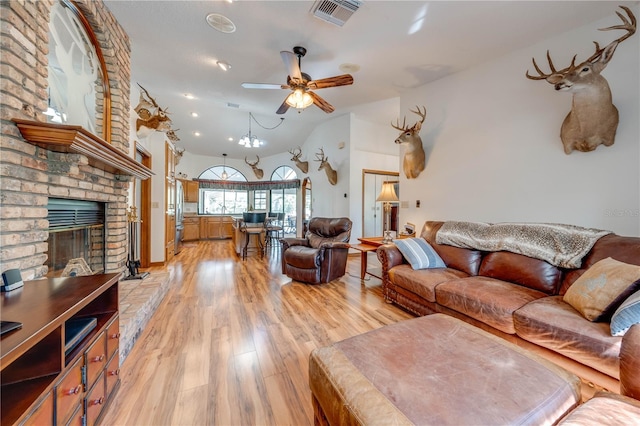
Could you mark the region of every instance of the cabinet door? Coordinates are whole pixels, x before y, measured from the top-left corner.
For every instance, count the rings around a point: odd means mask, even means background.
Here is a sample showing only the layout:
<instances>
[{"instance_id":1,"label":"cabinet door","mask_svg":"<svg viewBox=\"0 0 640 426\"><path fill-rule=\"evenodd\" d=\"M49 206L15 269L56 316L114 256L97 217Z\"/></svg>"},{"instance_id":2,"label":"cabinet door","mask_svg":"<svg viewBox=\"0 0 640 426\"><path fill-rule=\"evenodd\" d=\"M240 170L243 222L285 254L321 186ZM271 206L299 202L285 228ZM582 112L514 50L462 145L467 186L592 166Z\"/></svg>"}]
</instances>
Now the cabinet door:
<instances>
[{"instance_id":1,"label":"cabinet door","mask_svg":"<svg viewBox=\"0 0 640 426\"><path fill-rule=\"evenodd\" d=\"M86 387L89 388L94 384L98 376L103 370L107 362L105 336L104 338L104 332L98 336L93 344L89 347L85 353L86 379Z\"/></svg>"},{"instance_id":2,"label":"cabinet door","mask_svg":"<svg viewBox=\"0 0 640 426\"><path fill-rule=\"evenodd\" d=\"M199 186L198 182L192 181L184 181L186 182L185 189L185 202L198 202L199 194Z\"/></svg>"},{"instance_id":3,"label":"cabinet door","mask_svg":"<svg viewBox=\"0 0 640 426\"><path fill-rule=\"evenodd\" d=\"M191 241L199 239L199 221L196 217L195 219L185 219L184 224L184 228L183 241Z\"/></svg>"},{"instance_id":4,"label":"cabinet door","mask_svg":"<svg viewBox=\"0 0 640 426\"><path fill-rule=\"evenodd\" d=\"M55 387L56 400L57 410L56 408L57 416L57 424L64 424L64 422L76 409L82 399L83 389L82 375L83 357L79 357L69 369L65 375Z\"/></svg>"},{"instance_id":5,"label":"cabinet door","mask_svg":"<svg viewBox=\"0 0 640 426\"><path fill-rule=\"evenodd\" d=\"M119 317L114 318L109 326L108 324L106 335L107 355L108 358L111 358L116 351L118 350L119 346L120 333L119 328Z\"/></svg>"},{"instance_id":6,"label":"cabinet door","mask_svg":"<svg viewBox=\"0 0 640 426\"><path fill-rule=\"evenodd\" d=\"M86 424L89 426L93 426L101 412L104 404L106 402L105 393L105 382L102 374L101 374L93 387L89 392L85 400Z\"/></svg>"}]
</instances>

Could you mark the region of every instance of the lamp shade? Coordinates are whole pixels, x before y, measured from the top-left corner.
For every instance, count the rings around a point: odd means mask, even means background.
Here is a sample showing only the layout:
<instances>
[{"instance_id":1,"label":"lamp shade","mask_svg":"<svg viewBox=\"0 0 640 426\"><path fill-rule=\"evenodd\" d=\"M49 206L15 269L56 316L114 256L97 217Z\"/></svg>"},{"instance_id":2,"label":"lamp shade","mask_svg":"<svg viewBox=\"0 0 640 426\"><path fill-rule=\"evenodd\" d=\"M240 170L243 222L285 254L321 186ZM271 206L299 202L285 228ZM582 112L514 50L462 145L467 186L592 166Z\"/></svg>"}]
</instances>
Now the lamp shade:
<instances>
[{"instance_id":1,"label":"lamp shade","mask_svg":"<svg viewBox=\"0 0 640 426\"><path fill-rule=\"evenodd\" d=\"M301 89L297 88L286 98L285 102L291 107L299 109L303 109L308 107L313 104L313 100L309 94Z\"/></svg>"},{"instance_id":2,"label":"lamp shade","mask_svg":"<svg viewBox=\"0 0 640 426\"><path fill-rule=\"evenodd\" d=\"M395 192L394 183L389 182L385 182L382 186L381 191L376 200L376 201L389 202L398 202L399 200Z\"/></svg>"}]
</instances>

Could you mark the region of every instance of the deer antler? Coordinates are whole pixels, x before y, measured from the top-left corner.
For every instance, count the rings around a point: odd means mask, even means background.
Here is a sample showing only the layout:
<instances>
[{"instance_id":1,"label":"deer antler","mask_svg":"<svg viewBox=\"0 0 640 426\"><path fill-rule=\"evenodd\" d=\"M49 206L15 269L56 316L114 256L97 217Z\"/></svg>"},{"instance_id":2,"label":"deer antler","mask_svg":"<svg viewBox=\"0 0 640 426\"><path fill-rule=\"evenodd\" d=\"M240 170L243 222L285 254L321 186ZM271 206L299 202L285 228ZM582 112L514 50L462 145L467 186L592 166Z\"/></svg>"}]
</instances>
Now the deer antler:
<instances>
[{"instance_id":1,"label":"deer antler","mask_svg":"<svg viewBox=\"0 0 640 426\"><path fill-rule=\"evenodd\" d=\"M150 96L147 90L138 83L137 84L151 102L154 107L159 108L159 106L153 97Z\"/></svg>"},{"instance_id":2,"label":"deer antler","mask_svg":"<svg viewBox=\"0 0 640 426\"><path fill-rule=\"evenodd\" d=\"M401 131L402 132L407 131L408 129L406 126L406 117L403 118L403 124L401 128L399 125L399 121L397 118L395 126L391 121L391 126L396 129Z\"/></svg>"},{"instance_id":3,"label":"deer antler","mask_svg":"<svg viewBox=\"0 0 640 426\"><path fill-rule=\"evenodd\" d=\"M316 161L324 162L326 159L323 149L324 148L320 148L320 153L316 153ZM323 158L318 158L321 156Z\"/></svg>"},{"instance_id":4,"label":"deer antler","mask_svg":"<svg viewBox=\"0 0 640 426\"><path fill-rule=\"evenodd\" d=\"M245 158L245 163L251 166L252 167L258 166L256 165L258 164L260 160L259 161L259 156L255 156L257 157L257 161L254 163L252 163L248 161L246 155Z\"/></svg>"},{"instance_id":5,"label":"deer antler","mask_svg":"<svg viewBox=\"0 0 640 426\"><path fill-rule=\"evenodd\" d=\"M295 160L299 159L302 153L301 148L299 147L296 148L288 151L292 156L293 154L293 159Z\"/></svg>"},{"instance_id":6,"label":"deer antler","mask_svg":"<svg viewBox=\"0 0 640 426\"><path fill-rule=\"evenodd\" d=\"M426 107L423 107L425 111L421 111L419 106L416 106L416 111L412 110L409 110L412 112L420 116L421 120L420 121L415 123L413 127L414 130L420 130L421 126L423 123L426 117Z\"/></svg>"},{"instance_id":7,"label":"deer antler","mask_svg":"<svg viewBox=\"0 0 640 426\"><path fill-rule=\"evenodd\" d=\"M419 106L416 106L416 110L411 110L409 111L421 116L421 121L417 122L411 127L407 127L406 122L406 115L403 119L403 123L401 128L399 125L399 121L397 118L395 126L392 122L391 125L392 127L402 132L405 132L412 129L415 130L419 130L426 117L426 107L423 107L424 111L421 110Z\"/></svg>"},{"instance_id":8,"label":"deer antler","mask_svg":"<svg viewBox=\"0 0 640 426\"><path fill-rule=\"evenodd\" d=\"M603 48L600 48L598 43L594 41L595 47L595 53L589 58L586 61L590 62L599 57L606 48L614 44L618 44L635 34L637 21L635 16L629 8L621 5L620 7L628 14L629 20L623 14L618 11L616 13L623 23L620 25L616 25L609 27L599 29L600 31L621 30L626 30L627 33L613 41Z\"/></svg>"},{"instance_id":9,"label":"deer antler","mask_svg":"<svg viewBox=\"0 0 640 426\"><path fill-rule=\"evenodd\" d=\"M595 47L595 51L585 62L591 62L602 55L602 54L606 48L614 44L620 43L633 35L636 30L636 18L630 9L625 6L620 6L627 14L629 19L617 10L616 13L623 23L619 25L598 29L601 31L605 31L622 29L627 31L626 34L613 41L603 48L600 48L599 43L594 40ZM535 76L530 75L528 71L526 73L526 77L533 80L547 80L554 75L563 75L568 72L572 71L575 67L576 55L572 58L571 64L567 67L560 70L556 70L553 63L548 49L547 51L547 58L551 72L547 74L543 72L537 64L534 57L532 60L534 67L539 75Z\"/></svg>"}]
</instances>

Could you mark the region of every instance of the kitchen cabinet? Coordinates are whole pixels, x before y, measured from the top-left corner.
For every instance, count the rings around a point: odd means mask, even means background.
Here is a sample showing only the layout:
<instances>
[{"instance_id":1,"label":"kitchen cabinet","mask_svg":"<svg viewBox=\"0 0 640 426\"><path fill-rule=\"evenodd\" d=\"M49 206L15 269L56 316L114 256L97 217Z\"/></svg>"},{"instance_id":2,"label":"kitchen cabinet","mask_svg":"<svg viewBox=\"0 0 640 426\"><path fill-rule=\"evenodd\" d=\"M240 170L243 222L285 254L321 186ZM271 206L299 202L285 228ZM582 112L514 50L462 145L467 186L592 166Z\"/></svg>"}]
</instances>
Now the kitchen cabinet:
<instances>
[{"instance_id":1,"label":"kitchen cabinet","mask_svg":"<svg viewBox=\"0 0 640 426\"><path fill-rule=\"evenodd\" d=\"M233 234L233 220L231 216L208 216L200 218L200 239L223 239L232 238Z\"/></svg>"},{"instance_id":2,"label":"kitchen cabinet","mask_svg":"<svg viewBox=\"0 0 640 426\"><path fill-rule=\"evenodd\" d=\"M199 198L199 183L195 181L187 180L182 180L184 193L184 202L190 202L197 203Z\"/></svg>"},{"instance_id":3,"label":"kitchen cabinet","mask_svg":"<svg viewBox=\"0 0 640 426\"><path fill-rule=\"evenodd\" d=\"M183 241L192 241L200 239L200 218L196 216L191 217L185 216L183 220L184 233L183 234Z\"/></svg>"}]
</instances>

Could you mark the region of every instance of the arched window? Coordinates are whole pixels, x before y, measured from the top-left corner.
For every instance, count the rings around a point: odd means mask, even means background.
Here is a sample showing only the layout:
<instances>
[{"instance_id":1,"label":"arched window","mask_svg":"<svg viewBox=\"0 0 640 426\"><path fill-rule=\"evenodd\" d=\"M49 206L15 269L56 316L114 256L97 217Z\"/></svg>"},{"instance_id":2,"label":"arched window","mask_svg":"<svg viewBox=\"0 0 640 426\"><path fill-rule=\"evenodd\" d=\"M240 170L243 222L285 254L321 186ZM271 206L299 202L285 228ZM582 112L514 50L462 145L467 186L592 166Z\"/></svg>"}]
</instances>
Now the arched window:
<instances>
[{"instance_id":1,"label":"arched window","mask_svg":"<svg viewBox=\"0 0 640 426\"><path fill-rule=\"evenodd\" d=\"M239 214L248 210L248 203L249 191L245 190L223 189L200 188L198 211L199 214ZM221 180L243 182L247 181L246 177L239 171L233 167L225 166L214 166L201 173L198 179L209 180ZM227 178L223 180L223 173L227 173Z\"/></svg>"},{"instance_id":2,"label":"arched window","mask_svg":"<svg viewBox=\"0 0 640 426\"><path fill-rule=\"evenodd\" d=\"M270 211L272 212L285 213L285 224L286 232L295 234L296 212L296 204L297 191L294 187L287 189L283 189L271 190L270 205ZM297 179L297 174L294 169L289 166L280 166L274 170L271 176L271 180L290 180Z\"/></svg>"},{"instance_id":3,"label":"arched window","mask_svg":"<svg viewBox=\"0 0 640 426\"><path fill-rule=\"evenodd\" d=\"M246 182L247 178L238 170L232 167L228 166L213 166L201 173L198 179L209 180L218 180L237 181L241 181ZM225 171L227 174L227 178L223 178L223 174Z\"/></svg>"},{"instance_id":4,"label":"arched window","mask_svg":"<svg viewBox=\"0 0 640 426\"><path fill-rule=\"evenodd\" d=\"M297 179L297 174L294 169L289 166L280 166L274 170L271 176L271 180L275 181L282 180L290 180Z\"/></svg>"}]
</instances>

